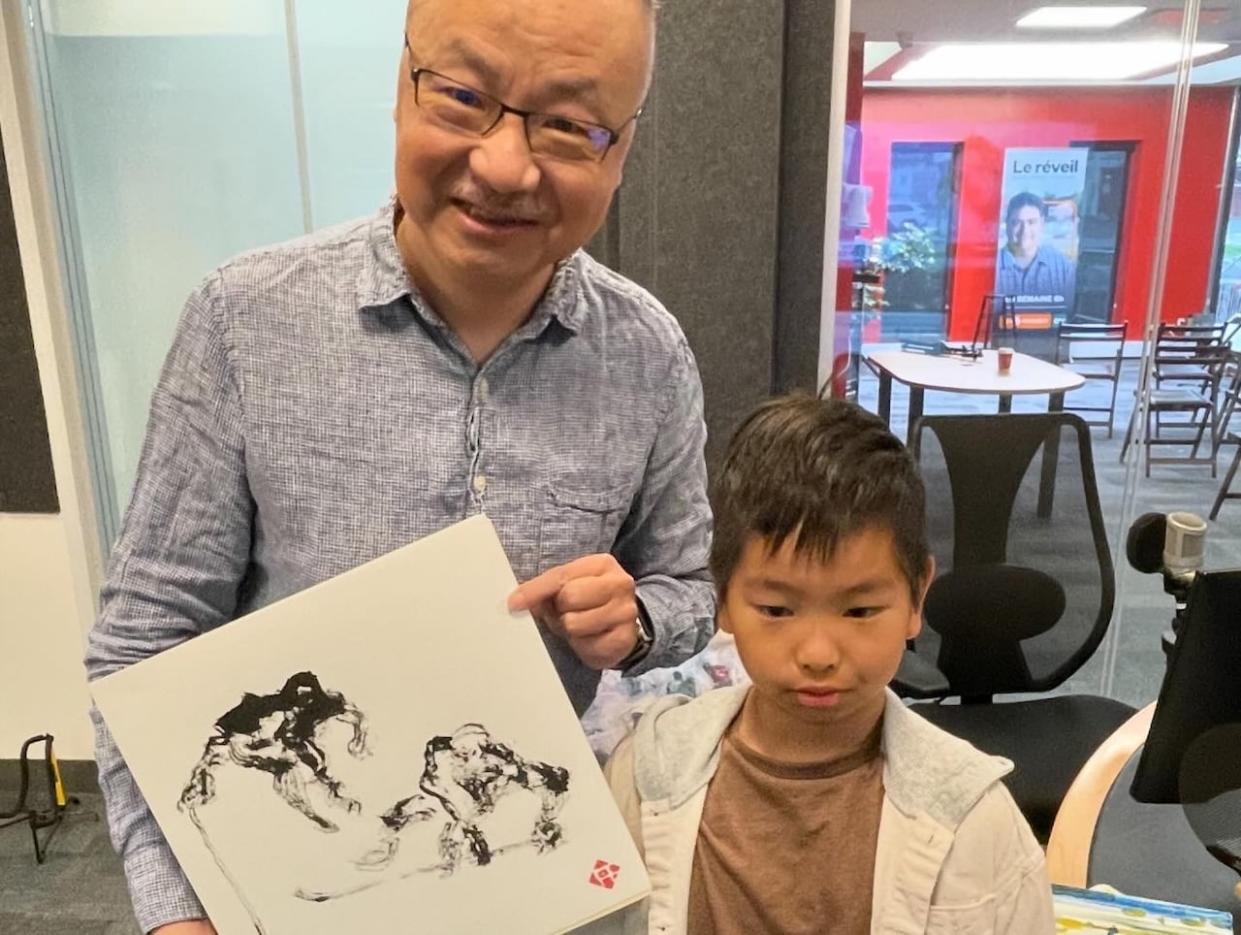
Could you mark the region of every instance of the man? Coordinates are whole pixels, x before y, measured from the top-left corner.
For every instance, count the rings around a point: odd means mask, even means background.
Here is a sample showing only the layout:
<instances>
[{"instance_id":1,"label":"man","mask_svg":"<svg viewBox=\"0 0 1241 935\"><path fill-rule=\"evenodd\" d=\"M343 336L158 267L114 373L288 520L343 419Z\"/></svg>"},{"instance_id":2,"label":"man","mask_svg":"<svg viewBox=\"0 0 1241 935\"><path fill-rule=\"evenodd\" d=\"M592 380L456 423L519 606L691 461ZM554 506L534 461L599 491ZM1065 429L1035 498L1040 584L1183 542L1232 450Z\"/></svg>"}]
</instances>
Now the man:
<instances>
[{"instance_id":1,"label":"man","mask_svg":"<svg viewBox=\"0 0 1241 935\"><path fill-rule=\"evenodd\" d=\"M1032 192L1021 192L1009 200L1005 215L1007 245L1000 252L996 281L996 293L1017 298L1018 305L1062 306L1071 311L1075 295L1075 266L1059 250L1041 243L1048 211L1044 201Z\"/></svg>"},{"instance_id":2,"label":"man","mask_svg":"<svg viewBox=\"0 0 1241 935\"><path fill-rule=\"evenodd\" d=\"M578 250L600 226L621 176L650 80L655 24L650 0L413 0L408 8L396 103L396 200L373 218L238 258L220 268L190 297L152 403L151 421L132 500L112 561L86 659L91 678L102 676L480 511L493 519L521 585L509 607L534 611L553 661L579 714L591 703L602 668L621 668L632 674L684 660L706 644L715 604L706 567L710 517L706 501L701 388L692 355L677 324L652 297ZM164 935L213 932L99 719L97 760L115 845L123 855L139 924Z\"/></svg>"}]
</instances>

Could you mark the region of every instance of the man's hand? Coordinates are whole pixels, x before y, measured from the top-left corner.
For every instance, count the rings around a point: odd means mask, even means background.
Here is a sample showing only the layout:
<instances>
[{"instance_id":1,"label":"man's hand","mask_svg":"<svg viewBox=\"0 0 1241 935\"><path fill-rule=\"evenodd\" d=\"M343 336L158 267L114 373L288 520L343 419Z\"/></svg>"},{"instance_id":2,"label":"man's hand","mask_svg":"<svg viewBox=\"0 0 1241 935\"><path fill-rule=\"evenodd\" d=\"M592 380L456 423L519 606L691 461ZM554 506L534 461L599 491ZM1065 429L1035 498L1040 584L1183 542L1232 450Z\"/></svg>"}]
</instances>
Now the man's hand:
<instances>
[{"instance_id":1,"label":"man's hand","mask_svg":"<svg viewBox=\"0 0 1241 935\"><path fill-rule=\"evenodd\" d=\"M208 920L202 919L172 923L157 927L149 935L217 935L215 928Z\"/></svg>"},{"instance_id":2,"label":"man's hand","mask_svg":"<svg viewBox=\"0 0 1241 935\"><path fill-rule=\"evenodd\" d=\"M551 569L519 586L508 599L509 611L528 610L553 632L565 638L573 650L586 665L598 670L613 667L632 652L637 642L637 622L638 608L634 580L611 554L592 554Z\"/></svg>"}]
</instances>

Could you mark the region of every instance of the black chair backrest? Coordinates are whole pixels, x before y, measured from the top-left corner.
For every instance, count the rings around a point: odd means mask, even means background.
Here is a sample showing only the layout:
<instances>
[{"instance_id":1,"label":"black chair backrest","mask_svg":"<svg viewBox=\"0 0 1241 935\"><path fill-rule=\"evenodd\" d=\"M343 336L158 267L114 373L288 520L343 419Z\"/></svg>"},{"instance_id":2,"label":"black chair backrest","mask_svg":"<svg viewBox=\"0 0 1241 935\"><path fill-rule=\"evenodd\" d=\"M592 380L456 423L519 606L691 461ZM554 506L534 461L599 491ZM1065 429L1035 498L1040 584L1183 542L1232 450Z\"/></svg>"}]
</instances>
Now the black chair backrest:
<instances>
[{"instance_id":1,"label":"black chair backrest","mask_svg":"<svg viewBox=\"0 0 1241 935\"><path fill-rule=\"evenodd\" d=\"M985 316L988 326L987 336L989 340L984 346L996 347L1013 345L1017 334L1016 317L1016 296L997 294L988 294L983 297L980 312L980 321Z\"/></svg>"},{"instance_id":2,"label":"black chair backrest","mask_svg":"<svg viewBox=\"0 0 1241 935\"><path fill-rule=\"evenodd\" d=\"M1224 324L1193 326L1179 325L1168 323L1161 323L1157 328L1154 352L1157 364L1162 357L1171 364L1177 362L1174 358L1191 356L1223 347Z\"/></svg>"},{"instance_id":3,"label":"black chair backrest","mask_svg":"<svg viewBox=\"0 0 1241 935\"><path fill-rule=\"evenodd\" d=\"M1228 346L1217 342L1207 343L1164 343L1156 346L1153 361L1157 377L1166 382L1195 384L1214 395L1225 375L1228 365L1234 354Z\"/></svg>"},{"instance_id":4,"label":"black chair backrest","mask_svg":"<svg viewBox=\"0 0 1241 935\"><path fill-rule=\"evenodd\" d=\"M1200 573L1192 584L1186 617L1169 659L1147 740L1137 767L1132 792L1140 802L1178 802L1178 783L1182 758L1191 744L1208 729L1241 721L1241 680L1237 675L1241 660L1241 629L1236 625L1241 613L1241 570Z\"/></svg>"},{"instance_id":5,"label":"black chair backrest","mask_svg":"<svg viewBox=\"0 0 1241 935\"><path fill-rule=\"evenodd\" d=\"M937 577L927 598L926 627L915 643L916 650L934 659L953 687L953 694L978 695L1047 690L1063 682L1096 651L1111 620L1114 598L1114 573L1097 491L1088 426L1072 413L924 416L915 427L913 446L927 490L928 538L937 562Z\"/></svg>"},{"instance_id":6,"label":"black chair backrest","mask_svg":"<svg viewBox=\"0 0 1241 935\"><path fill-rule=\"evenodd\" d=\"M1172 340L1194 340L1212 342L1218 342L1222 337L1226 328L1226 323L1219 323L1195 325L1188 325L1169 322L1160 322L1157 329L1157 338Z\"/></svg>"},{"instance_id":7,"label":"black chair backrest","mask_svg":"<svg viewBox=\"0 0 1241 935\"><path fill-rule=\"evenodd\" d=\"M1095 359L1113 360L1118 364L1122 360L1128 324L1123 322L1114 324L1061 322L1057 327L1056 363L1060 364L1073 361L1076 349L1085 348L1083 356Z\"/></svg>"}]
</instances>

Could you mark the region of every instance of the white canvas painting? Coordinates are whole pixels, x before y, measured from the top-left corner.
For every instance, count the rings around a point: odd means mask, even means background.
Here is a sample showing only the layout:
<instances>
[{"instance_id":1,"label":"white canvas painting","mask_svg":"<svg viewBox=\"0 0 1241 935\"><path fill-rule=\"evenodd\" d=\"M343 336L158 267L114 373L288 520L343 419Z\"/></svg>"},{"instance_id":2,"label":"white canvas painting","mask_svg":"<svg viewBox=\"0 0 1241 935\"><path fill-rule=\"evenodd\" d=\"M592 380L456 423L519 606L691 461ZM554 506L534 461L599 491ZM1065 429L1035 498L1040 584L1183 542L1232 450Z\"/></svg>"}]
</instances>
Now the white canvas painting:
<instances>
[{"instance_id":1,"label":"white canvas painting","mask_svg":"<svg viewBox=\"0 0 1241 935\"><path fill-rule=\"evenodd\" d=\"M504 602L516 583L490 521L475 517L92 684L95 700L175 854L221 935L308 935L360 931L548 933L566 931L638 900L649 891L647 876L530 615L508 613Z\"/></svg>"}]
</instances>

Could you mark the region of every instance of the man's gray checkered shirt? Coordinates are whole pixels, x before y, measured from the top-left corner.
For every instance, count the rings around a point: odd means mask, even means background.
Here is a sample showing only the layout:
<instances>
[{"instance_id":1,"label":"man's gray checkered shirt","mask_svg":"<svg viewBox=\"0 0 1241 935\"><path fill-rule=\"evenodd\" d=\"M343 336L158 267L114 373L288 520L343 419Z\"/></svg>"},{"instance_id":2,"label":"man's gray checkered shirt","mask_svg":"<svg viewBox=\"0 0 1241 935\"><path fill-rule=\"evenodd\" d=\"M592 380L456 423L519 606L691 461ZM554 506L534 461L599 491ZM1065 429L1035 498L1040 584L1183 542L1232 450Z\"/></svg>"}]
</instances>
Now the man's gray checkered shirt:
<instances>
[{"instance_id":1,"label":"man's gray checkered shirt","mask_svg":"<svg viewBox=\"0 0 1241 935\"><path fill-rule=\"evenodd\" d=\"M479 512L492 518L519 580L585 554L610 550L633 576L656 633L652 652L634 672L680 662L704 646L713 627L714 595L706 568L710 529L705 476L701 385L693 358L678 324L648 293L579 252L562 264L533 315L481 367L411 286L395 245L391 202L374 217L234 259L215 272L190 296L157 386L132 501L111 557L98 620L90 636L86 661L91 679L121 668ZM141 928L204 915L97 713L97 759L114 843L121 852ZM548 650L579 713L589 705L599 681L556 637L544 636Z\"/></svg>"}]
</instances>

